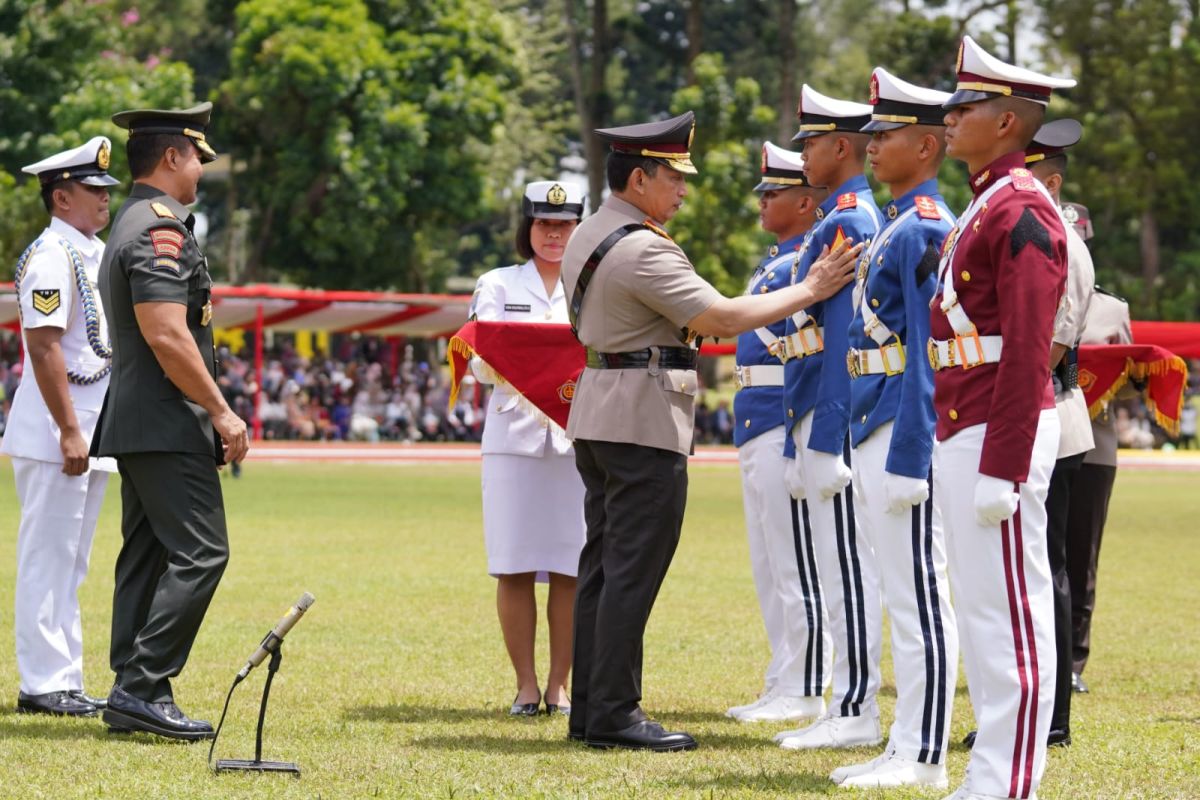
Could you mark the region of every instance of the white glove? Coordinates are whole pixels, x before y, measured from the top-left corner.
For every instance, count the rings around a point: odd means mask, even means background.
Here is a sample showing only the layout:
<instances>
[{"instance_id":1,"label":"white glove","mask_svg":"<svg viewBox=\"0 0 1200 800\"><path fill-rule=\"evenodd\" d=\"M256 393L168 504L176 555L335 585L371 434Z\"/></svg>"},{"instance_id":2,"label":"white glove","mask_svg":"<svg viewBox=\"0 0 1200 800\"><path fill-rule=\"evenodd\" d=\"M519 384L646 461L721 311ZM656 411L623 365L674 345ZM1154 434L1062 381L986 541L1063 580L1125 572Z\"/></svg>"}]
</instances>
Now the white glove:
<instances>
[{"instance_id":1,"label":"white glove","mask_svg":"<svg viewBox=\"0 0 1200 800\"><path fill-rule=\"evenodd\" d=\"M845 488L850 482L852 478L851 468L845 463L840 455L835 455L809 449L807 456L811 461L814 483L823 499L831 499Z\"/></svg>"},{"instance_id":2,"label":"white glove","mask_svg":"<svg viewBox=\"0 0 1200 800\"><path fill-rule=\"evenodd\" d=\"M1013 516L1018 507L1019 497L1015 490L1013 482L986 475L981 473L975 488L974 501L978 522L985 526L997 525Z\"/></svg>"},{"instance_id":3,"label":"white glove","mask_svg":"<svg viewBox=\"0 0 1200 800\"><path fill-rule=\"evenodd\" d=\"M883 488L887 513L892 514L901 514L909 511L911 507L924 503L929 498L929 489L927 480L894 474L884 471Z\"/></svg>"},{"instance_id":4,"label":"white glove","mask_svg":"<svg viewBox=\"0 0 1200 800\"><path fill-rule=\"evenodd\" d=\"M804 482L802 465L799 452L795 457L788 461L784 471L784 479L790 496L795 500L799 501L805 499L806 495Z\"/></svg>"}]
</instances>

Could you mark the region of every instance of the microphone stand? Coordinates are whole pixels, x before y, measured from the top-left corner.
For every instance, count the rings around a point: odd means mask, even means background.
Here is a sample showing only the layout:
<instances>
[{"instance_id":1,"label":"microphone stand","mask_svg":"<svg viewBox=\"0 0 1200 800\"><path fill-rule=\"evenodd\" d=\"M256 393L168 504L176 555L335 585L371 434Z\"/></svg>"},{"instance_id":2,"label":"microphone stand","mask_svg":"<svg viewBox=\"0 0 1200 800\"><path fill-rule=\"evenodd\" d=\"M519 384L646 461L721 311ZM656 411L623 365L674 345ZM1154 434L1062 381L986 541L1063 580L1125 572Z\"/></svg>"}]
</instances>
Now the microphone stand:
<instances>
[{"instance_id":1,"label":"microphone stand","mask_svg":"<svg viewBox=\"0 0 1200 800\"><path fill-rule=\"evenodd\" d=\"M299 776L301 771L297 764L293 762L263 761L261 757L264 724L271 685L274 677L280 666L282 658L282 642L272 652L268 667L268 674L264 685L257 725L254 760L230 759L220 759L216 761L215 773L231 771L270 772L290 773ZM212 753L224 721L231 695L242 678L236 677L227 697L224 710L210 749L209 758L211 764Z\"/></svg>"}]
</instances>

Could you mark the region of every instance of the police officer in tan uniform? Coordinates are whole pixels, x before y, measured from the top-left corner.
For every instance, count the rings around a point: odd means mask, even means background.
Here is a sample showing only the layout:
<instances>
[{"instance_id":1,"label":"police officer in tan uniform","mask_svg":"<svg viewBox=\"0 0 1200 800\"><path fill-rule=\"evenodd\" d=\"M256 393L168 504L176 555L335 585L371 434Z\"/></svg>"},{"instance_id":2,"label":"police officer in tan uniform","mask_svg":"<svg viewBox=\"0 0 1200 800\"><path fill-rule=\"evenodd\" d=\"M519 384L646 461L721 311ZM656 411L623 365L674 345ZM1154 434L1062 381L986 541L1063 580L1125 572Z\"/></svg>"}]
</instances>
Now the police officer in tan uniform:
<instances>
[{"instance_id":1,"label":"police officer in tan uniform","mask_svg":"<svg viewBox=\"0 0 1200 800\"><path fill-rule=\"evenodd\" d=\"M577 467L584 482L587 540L580 558L575 617L575 646L570 737L598 748L618 747L664 751L693 749L697 744L689 734L667 732L641 710L642 638L649 614L679 540L687 489L687 456L692 448L698 336L730 337L768 324L828 296L848 282L858 248L844 246L817 263L803 282L774 292L728 299L697 275L687 257L661 227L679 210L687 194L686 175L697 173L689 154L695 116L690 112L664 121L595 131L611 145L606 174L612 194L594 215L576 228L563 259L562 276L573 326L588 352L566 430L575 441Z\"/></svg>"}]
</instances>

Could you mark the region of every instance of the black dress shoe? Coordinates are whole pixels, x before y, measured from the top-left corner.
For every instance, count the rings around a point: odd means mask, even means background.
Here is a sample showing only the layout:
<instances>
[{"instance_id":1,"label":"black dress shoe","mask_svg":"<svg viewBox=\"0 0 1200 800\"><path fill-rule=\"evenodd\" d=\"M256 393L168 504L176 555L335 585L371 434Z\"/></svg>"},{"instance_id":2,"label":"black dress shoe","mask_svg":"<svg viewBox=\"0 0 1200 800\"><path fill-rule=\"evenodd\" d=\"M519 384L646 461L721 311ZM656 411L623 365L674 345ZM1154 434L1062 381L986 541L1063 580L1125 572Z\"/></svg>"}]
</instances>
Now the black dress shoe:
<instances>
[{"instance_id":1,"label":"black dress shoe","mask_svg":"<svg viewBox=\"0 0 1200 800\"><path fill-rule=\"evenodd\" d=\"M17 713L42 714L60 716L89 717L95 717L100 710L94 705L74 697L69 691L59 691L36 695L30 695L19 691L17 705Z\"/></svg>"},{"instance_id":2,"label":"black dress shoe","mask_svg":"<svg viewBox=\"0 0 1200 800\"><path fill-rule=\"evenodd\" d=\"M698 745L695 739L685 732L666 732L659 723L649 720L644 720L617 732L601 734L591 734L586 737L585 741L588 746L599 749L607 749L616 748L662 752L690 750L696 749Z\"/></svg>"},{"instance_id":3,"label":"black dress shoe","mask_svg":"<svg viewBox=\"0 0 1200 800\"><path fill-rule=\"evenodd\" d=\"M977 734L977 730L972 730L965 736L963 740L963 744L969 749L973 748L976 740Z\"/></svg>"},{"instance_id":4,"label":"black dress shoe","mask_svg":"<svg viewBox=\"0 0 1200 800\"><path fill-rule=\"evenodd\" d=\"M1047 747L1067 747L1071 745L1072 739L1069 729L1063 728L1052 728L1049 732L1047 739Z\"/></svg>"},{"instance_id":5,"label":"black dress shoe","mask_svg":"<svg viewBox=\"0 0 1200 800\"><path fill-rule=\"evenodd\" d=\"M541 698L540 694L538 699L530 703L518 703L515 697L509 712L510 716L515 716L536 717L540 712Z\"/></svg>"},{"instance_id":6,"label":"black dress shoe","mask_svg":"<svg viewBox=\"0 0 1200 800\"><path fill-rule=\"evenodd\" d=\"M107 706L107 699L95 698L88 695L83 690L70 690L68 693L75 699L92 705L99 710L104 710Z\"/></svg>"},{"instance_id":7,"label":"black dress shoe","mask_svg":"<svg viewBox=\"0 0 1200 800\"><path fill-rule=\"evenodd\" d=\"M109 696L107 708L103 712L103 719L113 729L120 732L131 731L146 732L165 737L190 741L211 739L215 736L212 725L206 721L189 719L173 702L151 703L138 699L118 686L114 686Z\"/></svg>"},{"instance_id":8,"label":"black dress shoe","mask_svg":"<svg viewBox=\"0 0 1200 800\"><path fill-rule=\"evenodd\" d=\"M579 732L575 731L568 731L568 739L571 741L584 742L586 738L584 733Z\"/></svg>"},{"instance_id":9,"label":"black dress shoe","mask_svg":"<svg viewBox=\"0 0 1200 800\"><path fill-rule=\"evenodd\" d=\"M1079 673L1072 673L1071 685L1072 689L1075 693L1089 693L1089 689Z\"/></svg>"}]
</instances>

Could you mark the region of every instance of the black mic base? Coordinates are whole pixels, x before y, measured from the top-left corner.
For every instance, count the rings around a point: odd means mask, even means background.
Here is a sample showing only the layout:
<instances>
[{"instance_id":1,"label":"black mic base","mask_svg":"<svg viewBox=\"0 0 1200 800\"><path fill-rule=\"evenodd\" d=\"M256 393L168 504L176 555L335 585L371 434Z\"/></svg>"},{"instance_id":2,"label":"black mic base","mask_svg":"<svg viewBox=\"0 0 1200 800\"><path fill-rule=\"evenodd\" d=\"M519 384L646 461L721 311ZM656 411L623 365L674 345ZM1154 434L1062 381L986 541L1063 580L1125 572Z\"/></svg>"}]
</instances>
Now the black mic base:
<instances>
[{"instance_id":1,"label":"black mic base","mask_svg":"<svg viewBox=\"0 0 1200 800\"><path fill-rule=\"evenodd\" d=\"M228 771L290 773L299 776L301 771L297 764L292 762L284 762L253 760L229 759L217 759L215 771L219 773Z\"/></svg>"}]
</instances>

